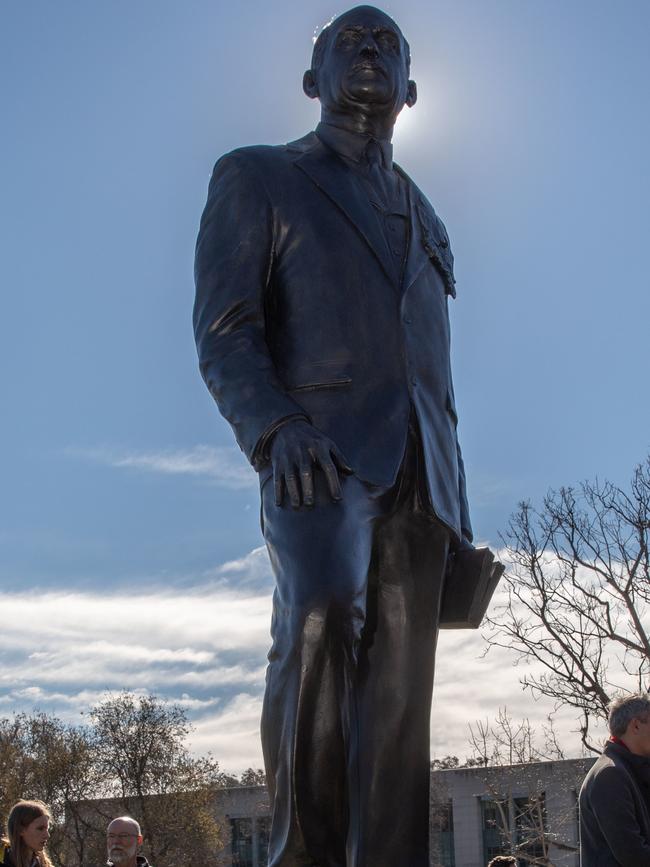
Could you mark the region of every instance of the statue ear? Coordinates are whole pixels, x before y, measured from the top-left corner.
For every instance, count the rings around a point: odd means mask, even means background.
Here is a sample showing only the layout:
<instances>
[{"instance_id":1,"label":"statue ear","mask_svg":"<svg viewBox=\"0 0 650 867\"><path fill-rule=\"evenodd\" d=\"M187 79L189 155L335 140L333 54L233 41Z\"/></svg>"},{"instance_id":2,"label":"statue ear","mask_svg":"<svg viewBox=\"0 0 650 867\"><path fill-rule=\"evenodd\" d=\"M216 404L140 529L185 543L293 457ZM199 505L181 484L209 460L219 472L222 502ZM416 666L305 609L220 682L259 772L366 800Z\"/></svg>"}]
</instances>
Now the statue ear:
<instances>
[{"instance_id":1,"label":"statue ear","mask_svg":"<svg viewBox=\"0 0 650 867\"><path fill-rule=\"evenodd\" d=\"M407 87L407 94L405 104L410 108L414 106L417 100L417 86L414 80L409 80Z\"/></svg>"},{"instance_id":2,"label":"statue ear","mask_svg":"<svg viewBox=\"0 0 650 867\"><path fill-rule=\"evenodd\" d=\"M313 99L318 97L318 86L312 70L308 69L304 74L303 79L303 91L309 98Z\"/></svg>"}]
</instances>

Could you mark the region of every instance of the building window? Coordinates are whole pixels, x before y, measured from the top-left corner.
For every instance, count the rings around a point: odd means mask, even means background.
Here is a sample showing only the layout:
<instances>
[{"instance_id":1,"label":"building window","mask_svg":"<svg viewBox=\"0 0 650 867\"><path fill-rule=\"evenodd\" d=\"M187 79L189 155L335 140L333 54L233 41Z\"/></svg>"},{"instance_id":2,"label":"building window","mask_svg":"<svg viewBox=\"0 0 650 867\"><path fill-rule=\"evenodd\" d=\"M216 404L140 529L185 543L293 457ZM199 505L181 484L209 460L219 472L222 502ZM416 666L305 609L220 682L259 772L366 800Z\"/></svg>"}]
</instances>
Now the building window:
<instances>
[{"instance_id":1,"label":"building window","mask_svg":"<svg viewBox=\"0 0 650 867\"><path fill-rule=\"evenodd\" d=\"M515 839L520 860L524 864L529 863L535 863L546 856L546 841L545 837L546 825L546 809L544 792L533 796L513 798L513 804Z\"/></svg>"},{"instance_id":2,"label":"building window","mask_svg":"<svg viewBox=\"0 0 650 867\"><path fill-rule=\"evenodd\" d=\"M253 823L251 818L236 818L231 820L231 840L232 862L233 867L254 867L253 856Z\"/></svg>"},{"instance_id":3,"label":"building window","mask_svg":"<svg viewBox=\"0 0 650 867\"><path fill-rule=\"evenodd\" d=\"M454 835L453 818L453 809L452 800L432 805L431 818L431 840L432 862L437 867L455 867Z\"/></svg>"},{"instance_id":4,"label":"building window","mask_svg":"<svg viewBox=\"0 0 650 867\"><path fill-rule=\"evenodd\" d=\"M257 841L257 852L258 856L257 867L267 867L268 863L268 854L270 835L271 820L269 816L263 816L256 819Z\"/></svg>"},{"instance_id":5,"label":"building window","mask_svg":"<svg viewBox=\"0 0 650 867\"><path fill-rule=\"evenodd\" d=\"M510 854L508 842L509 806L507 799L497 801L485 799L481 801L484 857L486 863L497 855Z\"/></svg>"},{"instance_id":6,"label":"building window","mask_svg":"<svg viewBox=\"0 0 650 867\"><path fill-rule=\"evenodd\" d=\"M486 863L497 855L515 855L521 865L535 864L547 857L545 795L541 793L522 797L507 796L499 800L482 799L483 835L484 856Z\"/></svg>"}]
</instances>

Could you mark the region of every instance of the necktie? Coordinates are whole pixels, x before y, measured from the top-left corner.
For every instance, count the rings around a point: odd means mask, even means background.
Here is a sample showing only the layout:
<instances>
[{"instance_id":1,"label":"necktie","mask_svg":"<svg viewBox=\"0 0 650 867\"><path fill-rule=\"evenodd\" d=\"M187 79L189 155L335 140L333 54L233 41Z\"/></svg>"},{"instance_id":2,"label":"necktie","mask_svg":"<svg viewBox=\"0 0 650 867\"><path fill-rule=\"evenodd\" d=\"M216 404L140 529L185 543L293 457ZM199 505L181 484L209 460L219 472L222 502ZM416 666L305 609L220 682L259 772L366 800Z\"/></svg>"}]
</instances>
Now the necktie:
<instances>
[{"instance_id":1,"label":"necktie","mask_svg":"<svg viewBox=\"0 0 650 867\"><path fill-rule=\"evenodd\" d=\"M378 142L371 138L366 146L365 153L368 179L383 209L388 210L395 199L397 194L397 188L396 179L392 170L388 170L383 166L382 151Z\"/></svg>"}]
</instances>

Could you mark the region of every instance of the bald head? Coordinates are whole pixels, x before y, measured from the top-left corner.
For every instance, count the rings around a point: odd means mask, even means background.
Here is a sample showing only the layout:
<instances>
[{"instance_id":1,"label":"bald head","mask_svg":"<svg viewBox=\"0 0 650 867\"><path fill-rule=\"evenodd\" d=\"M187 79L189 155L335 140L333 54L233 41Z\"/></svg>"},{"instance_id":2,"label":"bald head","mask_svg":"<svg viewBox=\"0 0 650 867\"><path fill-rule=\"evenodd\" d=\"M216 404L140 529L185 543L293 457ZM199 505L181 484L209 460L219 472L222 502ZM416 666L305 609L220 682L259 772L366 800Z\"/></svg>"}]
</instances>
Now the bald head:
<instances>
[{"instance_id":1,"label":"bald head","mask_svg":"<svg viewBox=\"0 0 650 867\"><path fill-rule=\"evenodd\" d=\"M409 80L410 56L409 46L396 23L385 13L376 7L363 5L355 7L340 15L324 28L315 43L312 58L312 65L303 76L303 89L307 96L319 99L321 106L321 120L332 125L372 136L377 139L390 139L396 118L405 105L410 107L415 104L417 93L415 82Z\"/></svg>"},{"instance_id":2,"label":"bald head","mask_svg":"<svg viewBox=\"0 0 650 867\"><path fill-rule=\"evenodd\" d=\"M395 29L400 36L404 47L404 58L406 63L407 73L410 69L410 47L397 23L381 9L368 5L360 5L344 12L329 21L323 28L315 41L312 54L311 69L315 70L320 66L327 45L332 35L342 25L349 24L356 25L372 17L379 22L383 20L387 25Z\"/></svg>"},{"instance_id":3,"label":"bald head","mask_svg":"<svg viewBox=\"0 0 650 867\"><path fill-rule=\"evenodd\" d=\"M107 833L111 833L111 830L119 832L120 828L123 832L124 828L137 836L141 836L141 829L139 823L134 819L125 815L124 817L119 817L111 821L108 826Z\"/></svg>"}]
</instances>

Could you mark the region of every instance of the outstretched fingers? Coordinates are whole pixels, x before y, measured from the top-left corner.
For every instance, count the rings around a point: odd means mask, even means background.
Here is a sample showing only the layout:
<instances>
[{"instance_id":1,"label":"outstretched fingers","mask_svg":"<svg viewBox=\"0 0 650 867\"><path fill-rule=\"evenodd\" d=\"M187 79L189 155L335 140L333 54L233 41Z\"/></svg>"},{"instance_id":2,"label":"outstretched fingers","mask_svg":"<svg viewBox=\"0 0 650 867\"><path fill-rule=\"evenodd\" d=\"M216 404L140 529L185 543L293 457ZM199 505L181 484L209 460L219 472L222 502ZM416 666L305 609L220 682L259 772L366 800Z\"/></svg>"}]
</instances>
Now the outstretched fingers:
<instances>
[{"instance_id":1,"label":"outstretched fingers","mask_svg":"<svg viewBox=\"0 0 650 867\"><path fill-rule=\"evenodd\" d=\"M354 471L338 448L333 443L330 447L330 452L334 459L334 460L340 471L347 475L351 475Z\"/></svg>"},{"instance_id":2,"label":"outstretched fingers","mask_svg":"<svg viewBox=\"0 0 650 867\"><path fill-rule=\"evenodd\" d=\"M315 500L314 468L319 468L323 471L330 496L335 501L341 500L342 494L340 475L354 472L333 442L302 421L279 430L271 453L273 465L275 501L277 506L282 507L285 492L292 508L298 509L302 506L313 507Z\"/></svg>"},{"instance_id":3,"label":"outstretched fingers","mask_svg":"<svg viewBox=\"0 0 650 867\"><path fill-rule=\"evenodd\" d=\"M311 460L308 455L303 457L302 455L294 460L288 458L274 465L274 478L275 502L277 506L282 506L285 488L291 508L298 509L301 505L312 506L314 502L313 470Z\"/></svg>"},{"instance_id":4,"label":"outstretched fingers","mask_svg":"<svg viewBox=\"0 0 650 867\"><path fill-rule=\"evenodd\" d=\"M334 501L338 501L342 499L342 490L341 486L340 473L349 474L353 471L343 456L334 444L330 442L320 444L313 454L314 463L318 463L325 475L330 495Z\"/></svg>"},{"instance_id":5,"label":"outstretched fingers","mask_svg":"<svg viewBox=\"0 0 650 867\"><path fill-rule=\"evenodd\" d=\"M302 495L304 506L313 506L314 502L314 494L313 467L310 459L308 455L306 459L301 463L300 470L300 478L302 490Z\"/></svg>"}]
</instances>

